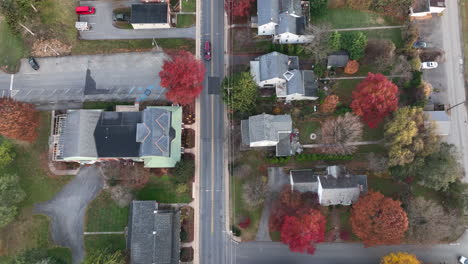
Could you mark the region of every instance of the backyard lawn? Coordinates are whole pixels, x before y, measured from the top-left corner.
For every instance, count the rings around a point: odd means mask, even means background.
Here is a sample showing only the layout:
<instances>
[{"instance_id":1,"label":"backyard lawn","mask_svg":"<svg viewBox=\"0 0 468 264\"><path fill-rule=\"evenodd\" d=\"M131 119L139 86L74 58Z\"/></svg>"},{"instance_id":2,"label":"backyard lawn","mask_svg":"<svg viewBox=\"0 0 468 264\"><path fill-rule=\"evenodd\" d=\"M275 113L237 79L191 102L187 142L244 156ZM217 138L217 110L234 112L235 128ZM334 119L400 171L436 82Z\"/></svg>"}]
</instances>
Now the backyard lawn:
<instances>
[{"instance_id":1,"label":"backyard lawn","mask_svg":"<svg viewBox=\"0 0 468 264\"><path fill-rule=\"evenodd\" d=\"M309 143L317 143L317 140L314 140L310 139L311 132L312 133L316 133L320 128L320 122L316 121L303 121L301 122L297 122L295 125L295 129L296 127L299 131L299 137L300 143L304 144Z\"/></svg>"},{"instance_id":2,"label":"backyard lawn","mask_svg":"<svg viewBox=\"0 0 468 264\"><path fill-rule=\"evenodd\" d=\"M177 17L177 28L186 28L194 26L196 22L196 16L191 14L178 14Z\"/></svg>"},{"instance_id":3,"label":"backyard lawn","mask_svg":"<svg viewBox=\"0 0 468 264\"><path fill-rule=\"evenodd\" d=\"M355 88L362 80L357 79L359 80L340 80L334 81L332 88L335 94L339 96L340 100L341 103L347 106L351 103L352 99L352 92Z\"/></svg>"},{"instance_id":4,"label":"backyard lawn","mask_svg":"<svg viewBox=\"0 0 468 264\"><path fill-rule=\"evenodd\" d=\"M397 25L399 24L390 17L385 16L369 12L366 12L344 8L336 8L332 9L328 9L326 15L320 18L313 19L313 23L321 23L330 24L331 28L336 29L346 28L363 27L382 26Z\"/></svg>"},{"instance_id":5,"label":"backyard lawn","mask_svg":"<svg viewBox=\"0 0 468 264\"><path fill-rule=\"evenodd\" d=\"M19 61L21 58L26 56L26 48L21 37L18 35L13 34L5 20L0 17L0 68L4 68L8 71L13 72L17 71L19 66Z\"/></svg>"},{"instance_id":6,"label":"backyard lawn","mask_svg":"<svg viewBox=\"0 0 468 264\"><path fill-rule=\"evenodd\" d=\"M49 240L49 221L46 216L33 214L32 209L35 203L47 201L53 197L71 178L70 176L58 176L55 178L50 177L44 169L48 146L48 140L50 124L50 112L41 112L41 124L37 141L32 144L23 143L15 145L16 157L11 166L3 169L0 173L16 173L20 178L20 182L21 186L26 193L26 197L24 201L19 204L19 214L15 221L0 230L0 255L13 255L28 248L41 248L54 249L64 255L71 254L68 249L58 248Z\"/></svg>"},{"instance_id":7,"label":"backyard lawn","mask_svg":"<svg viewBox=\"0 0 468 264\"><path fill-rule=\"evenodd\" d=\"M395 45L396 49L402 48L403 46L403 42L401 34L401 29L399 28L392 28L390 29L369 30L363 32L367 35L368 39L374 38L375 39L387 39L392 41Z\"/></svg>"},{"instance_id":8,"label":"backyard lawn","mask_svg":"<svg viewBox=\"0 0 468 264\"><path fill-rule=\"evenodd\" d=\"M86 219L86 232L113 232L124 231L124 230L128 223L129 207L121 207L116 204L112 199L109 193L104 190L100 194L96 199L92 201L87 210Z\"/></svg>"},{"instance_id":9,"label":"backyard lawn","mask_svg":"<svg viewBox=\"0 0 468 264\"><path fill-rule=\"evenodd\" d=\"M185 12L196 12L196 0L180 0L182 7L182 11Z\"/></svg>"}]
</instances>

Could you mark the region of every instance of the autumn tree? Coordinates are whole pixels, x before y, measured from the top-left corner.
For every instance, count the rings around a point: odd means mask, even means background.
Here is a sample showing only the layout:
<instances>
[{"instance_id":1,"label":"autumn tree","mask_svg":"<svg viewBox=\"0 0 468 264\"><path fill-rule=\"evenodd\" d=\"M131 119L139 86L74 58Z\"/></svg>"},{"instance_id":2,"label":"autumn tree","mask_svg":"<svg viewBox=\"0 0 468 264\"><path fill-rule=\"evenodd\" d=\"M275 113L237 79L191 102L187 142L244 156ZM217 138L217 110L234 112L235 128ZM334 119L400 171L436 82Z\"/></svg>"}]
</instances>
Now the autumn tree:
<instances>
[{"instance_id":1,"label":"autumn tree","mask_svg":"<svg viewBox=\"0 0 468 264\"><path fill-rule=\"evenodd\" d=\"M361 116L366 124L370 127L373 128L377 127L379 123L383 121L384 118L394 111L398 109L398 87L381 74L368 73L368 77L358 84L358 85L352 94L352 99L351 107L356 115Z\"/></svg>"},{"instance_id":2,"label":"autumn tree","mask_svg":"<svg viewBox=\"0 0 468 264\"><path fill-rule=\"evenodd\" d=\"M331 154L348 154L354 152L357 148L357 146L349 144L351 143L359 141L362 139L363 129L363 125L357 116L351 113L346 113L343 115L341 115L335 118L329 119L323 122L321 127L322 137L322 144L324 145L323 152Z\"/></svg>"},{"instance_id":3,"label":"autumn tree","mask_svg":"<svg viewBox=\"0 0 468 264\"><path fill-rule=\"evenodd\" d=\"M385 138L388 150L389 162L389 166L404 165L413 162L416 156L424 157L434 152L439 140L435 132L434 124L429 121L421 108L413 107L403 107L395 112L393 119L385 125Z\"/></svg>"},{"instance_id":4,"label":"autumn tree","mask_svg":"<svg viewBox=\"0 0 468 264\"><path fill-rule=\"evenodd\" d=\"M232 110L237 111L244 112L248 112L255 108L258 92L258 87L249 72L243 72L234 75L225 79L223 83L224 93L223 98L225 102Z\"/></svg>"},{"instance_id":5,"label":"autumn tree","mask_svg":"<svg viewBox=\"0 0 468 264\"><path fill-rule=\"evenodd\" d=\"M319 62L325 60L330 52L331 52L329 44L330 28L331 27L327 24L324 23L322 24L309 25L305 30L305 35L314 35L314 41L304 44L305 49L307 53L312 55L315 61L319 63L316 64L320 66ZM318 76L321 75L315 71Z\"/></svg>"},{"instance_id":6,"label":"autumn tree","mask_svg":"<svg viewBox=\"0 0 468 264\"><path fill-rule=\"evenodd\" d=\"M312 254L315 252L314 244L319 243L324 241L326 219L319 210L313 209L309 209L297 213L297 216L285 216L281 228L281 242L288 244L291 251Z\"/></svg>"},{"instance_id":7,"label":"autumn tree","mask_svg":"<svg viewBox=\"0 0 468 264\"><path fill-rule=\"evenodd\" d=\"M359 63L355 60L350 60L345 67L344 72L351 75L357 73L359 69Z\"/></svg>"},{"instance_id":8,"label":"autumn tree","mask_svg":"<svg viewBox=\"0 0 468 264\"><path fill-rule=\"evenodd\" d=\"M421 263L417 258L415 255L407 253L402 252L399 252L395 253L389 253L391 254L385 256L381 259L380 264L421 264Z\"/></svg>"},{"instance_id":9,"label":"autumn tree","mask_svg":"<svg viewBox=\"0 0 468 264\"><path fill-rule=\"evenodd\" d=\"M339 97L336 95L330 95L326 97L325 98L323 102L320 106L320 111L326 113L331 113L335 111L337 106L339 102Z\"/></svg>"},{"instance_id":10,"label":"autumn tree","mask_svg":"<svg viewBox=\"0 0 468 264\"><path fill-rule=\"evenodd\" d=\"M172 55L170 59L164 61L162 69L159 73L161 80L161 86L167 88L166 98L174 103L184 105L192 103L200 94L203 88L202 83L204 79L205 69L204 65L201 61L196 59L194 55L186 51L180 50Z\"/></svg>"},{"instance_id":11,"label":"autumn tree","mask_svg":"<svg viewBox=\"0 0 468 264\"><path fill-rule=\"evenodd\" d=\"M0 123L0 134L4 136L9 138L27 141L31 142L35 140L37 136L37 129L39 122L39 116L37 112L31 104L16 101L10 98L2 97L4 98L0 98L0 114L1 118Z\"/></svg>"},{"instance_id":12,"label":"autumn tree","mask_svg":"<svg viewBox=\"0 0 468 264\"><path fill-rule=\"evenodd\" d=\"M385 39L370 39L367 43L365 50L365 54L364 61L367 63L373 63L378 66L382 68L388 65L393 62L395 54L395 50L396 48L393 42L389 40Z\"/></svg>"},{"instance_id":13,"label":"autumn tree","mask_svg":"<svg viewBox=\"0 0 468 264\"><path fill-rule=\"evenodd\" d=\"M341 49L341 35L338 31L334 31L329 35L328 42L328 43L330 51L337 51Z\"/></svg>"},{"instance_id":14,"label":"autumn tree","mask_svg":"<svg viewBox=\"0 0 468 264\"><path fill-rule=\"evenodd\" d=\"M344 34L342 34L341 41L341 48L347 51L348 51L350 59L353 60L358 60L364 56L365 46L366 48L367 42L367 37L363 32L359 31L355 32L351 32Z\"/></svg>"},{"instance_id":15,"label":"autumn tree","mask_svg":"<svg viewBox=\"0 0 468 264\"><path fill-rule=\"evenodd\" d=\"M387 197L378 192L369 191L366 195L360 198L353 206L351 213L351 224L353 232L361 239L362 239L365 246L370 246L394 244L398 244L404 236L406 231L408 228L408 218L401 206L401 202Z\"/></svg>"},{"instance_id":16,"label":"autumn tree","mask_svg":"<svg viewBox=\"0 0 468 264\"><path fill-rule=\"evenodd\" d=\"M242 196L244 203L253 209L256 208L264 202L266 196L268 185L266 177L260 176L248 180L242 187Z\"/></svg>"},{"instance_id":17,"label":"autumn tree","mask_svg":"<svg viewBox=\"0 0 468 264\"><path fill-rule=\"evenodd\" d=\"M250 14L250 10L252 5L255 1L256 0L225 0L225 9L228 16L229 17L246 17Z\"/></svg>"},{"instance_id":18,"label":"autumn tree","mask_svg":"<svg viewBox=\"0 0 468 264\"><path fill-rule=\"evenodd\" d=\"M16 155L13 149L13 145L10 141L4 140L4 141L0 143L0 168L2 168L8 165L12 162Z\"/></svg>"}]
</instances>

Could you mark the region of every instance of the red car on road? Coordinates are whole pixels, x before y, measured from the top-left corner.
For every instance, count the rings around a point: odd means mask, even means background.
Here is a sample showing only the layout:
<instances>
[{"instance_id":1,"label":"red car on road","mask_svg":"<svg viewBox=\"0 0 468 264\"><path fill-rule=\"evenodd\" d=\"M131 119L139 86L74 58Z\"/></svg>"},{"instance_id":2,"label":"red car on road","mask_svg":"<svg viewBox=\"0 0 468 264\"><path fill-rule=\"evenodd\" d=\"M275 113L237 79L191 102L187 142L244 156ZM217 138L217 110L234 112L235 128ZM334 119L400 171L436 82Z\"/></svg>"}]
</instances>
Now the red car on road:
<instances>
[{"instance_id":1,"label":"red car on road","mask_svg":"<svg viewBox=\"0 0 468 264\"><path fill-rule=\"evenodd\" d=\"M75 10L78 15L82 15L93 14L95 13L95 9L94 7L86 6L77 6Z\"/></svg>"},{"instance_id":2,"label":"red car on road","mask_svg":"<svg viewBox=\"0 0 468 264\"><path fill-rule=\"evenodd\" d=\"M206 41L204 45L204 58L205 60L210 61L211 59L211 46L210 41Z\"/></svg>"}]
</instances>

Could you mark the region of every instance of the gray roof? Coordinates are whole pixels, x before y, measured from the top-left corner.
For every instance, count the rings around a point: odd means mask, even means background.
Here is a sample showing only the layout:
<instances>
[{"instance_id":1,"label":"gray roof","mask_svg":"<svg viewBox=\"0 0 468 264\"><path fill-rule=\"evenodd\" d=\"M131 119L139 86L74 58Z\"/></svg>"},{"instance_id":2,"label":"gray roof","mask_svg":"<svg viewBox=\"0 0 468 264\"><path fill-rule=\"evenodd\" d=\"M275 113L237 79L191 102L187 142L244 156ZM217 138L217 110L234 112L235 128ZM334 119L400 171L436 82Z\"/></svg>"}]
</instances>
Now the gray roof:
<instances>
[{"instance_id":1,"label":"gray roof","mask_svg":"<svg viewBox=\"0 0 468 264\"><path fill-rule=\"evenodd\" d=\"M292 14L296 14L298 16L302 16L302 13L301 0L280 0L280 13L287 12Z\"/></svg>"},{"instance_id":2,"label":"gray roof","mask_svg":"<svg viewBox=\"0 0 468 264\"><path fill-rule=\"evenodd\" d=\"M304 87L304 94L305 96L316 97L318 92L318 81L313 71L311 70L306 70L302 71Z\"/></svg>"},{"instance_id":3,"label":"gray roof","mask_svg":"<svg viewBox=\"0 0 468 264\"><path fill-rule=\"evenodd\" d=\"M102 110L69 110L67 113L67 118L64 131L62 132L63 142L63 151L62 156L63 158L74 157L87 157L96 158L98 157L95 139L93 134L101 115Z\"/></svg>"},{"instance_id":4,"label":"gray roof","mask_svg":"<svg viewBox=\"0 0 468 264\"><path fill-rule=\"evenodd\" d=\"M425 12L429 12L430 8L430 0L414 0L412 5L411 7L414 13Z\"/></svg>"},{"instance_id":5,"label":"gray roof","mask_svg":"<svg viewBox=\"0 0 468 264\"><path fill-rule=\"evenodd\" d=\"M293 70L289 72L292 73L292 76L287 83L287 94L293 94L297 93L303 95L304 95L304 88L302 74L300 70Z\"/></svg>"},{"instance_id":6,"label":"gray roof","mask_svg":"<svg viewBox=\"0 0 468 264\"><path fill-rule=\"evenodd\" d=\"M258 25L262 25L267 24L271 22L278 23L279 19L279 1L277 0L257 0L258 20Z\"/></svg>"},{"instance_id":7,"label":"gray roof","mask_svg":"<svg viewBox=\"0 0 468 264\"><path fill-rule=\"evenodd\" d=\"M257 58L260 62L260 81L268 80L274 78L284 78L283 74L288 70L288 62L289 58L287 55L276 52L272 52L261 56Z\"/></svg>"},{"instance_id":8,"label":"gray roof","mask_svg":"<svg viewBox=\"0 0 468 264\"><path fill-rule=\"evenodd\" d=\"M158 108L146 108L143 112L142 122L137 128L137 134L135 140L141 140L140 156L159 156L170 157L170 150L171 142L175 136L175 130L171 126L171 111Z\"/></svg>"},{"instance_id":9,"label":"gray roof","mask_svg":"<svg viewBox=\"0 0 468 264\"><path fill-rule=\"evenodd\" d=\"M303 35L305 31L305 17L302 16L298 17L292 15L287 13L281 13L279 17L279 23L278 27L276 31L277 34L288 33L292 33L298 35Z\"/></svg>"},{"instance_id":10,"label":"gray roof","mask_svg":"<svg viewBox=\"0 0 468 264\"><path fill-rule=\"evenodd\" d=\"M331 174L318 176L319 184L322 188L322 192L320 193L319 198L320 204L327 206L340 204L345 205L349 205L358 200L361 192L367 192L367 175L356 175L350 174L345 172L344 168L337 166L329 166L327 169L328 173L334 174L335 176L329 175Z\"/></svg>"},{"instance_id":11,"label":"gray roof","mask_svg":"<svg viewBox=\"0 0 468 264\"><path fill-rule=\"evenodd\" d=\"M250 142L248 143L263 141L274 141L279 142L279 132L292 132L292 121L290 115L277 115L262 114L258 115L249 117L248 122L248 134L246 129L246 124L244 121L244 127L243 132L247 134L243 135L243 142Z\"/></svg>"},{"instance_id":12,"label":"gray roof","mask_svg":"<svg viewBox=\"0 0 468 264\"><path fill-rule=\"evenodd\" d=\"M430 6L435 7L446 7L446 1L444 0L430 0Z\"/></svg>"},{"instance_id":13,"label":"gray roof","mask_svg":"<svg viewBox=\"0 0 468 264\"><path fill-rule=\"evenodd\" d=\"M317 96L318 88L318 82L312 70L307 70L302 71L296 70L290 71L293 75L291 79L287 83L287 93L288 95L297 93L306 96L313 97Z\"/></svg>"},{"instance_id":14,"label":"gray roof","mask_svg":"<svg viewBox=\"0 0 468 264\"><path fill-rule=\"evenodd\" d=\"M180 213L172 211L164 211L158 210L158 205L156 201L133 201L131 205L128 234L128 246L130 250L130 264L174 264L179 263L180 249L180 240L179 236L180 230Z\"/></svg>"},{"instance_id":15,"label":"gray roof","mask_svg":"<svg viewBox=\"0 0 468 264\"><path fill-rule=\"evenodd\" d=\"M365 175L360 175L347 174L343 175L339 175L336 177L329 175L323 175L319 176L320 182L323 189L337 189L354 188L360 186L358 185L363 185L367 186L367 182L366 177ZM364 178L362 177L360 176L364 176Z\"/></svg>"},{"instance_id":16,"label":"gray roof","mask_svg":"<svg viewBox=\"0 0 468 264\"><path fill-rule=\"evenodd\" d=\"M343 51L339 51L341 52L336 52L329 55L328 58L327 67L345 67L347 64L349 60L349 56L347 52Z\"/></svg>"},{"instance_id":17,"label":"gray roof","mask_svg":"<svg viewBox=\"0 0 468 264\"><path fill-rule=\"evenodd\" d=\"M164 23L162 24L168 23L168 3L166 2L164 3L140 3L131 5L131 14L130 23Z\"/></svg>"},{"instance_id":18,"label":"gray roof","mask_svg":"<svg viewBox=\"0 0 468 264\"><path fill-rule=\"evenodd\" d=\"M444 136L449 135L450 131L450 118L446 112L444 111L425 111L425 112L428 116L428 120L434 122L436 126L436 133L439 135Z\"/></svg>"},{"instance_id":19,"label":"gray roof","mask_svg":"<svg viewBox=\"0 0 468 264\"><path fill-rule=\"evenodd\" d=\"M317 182L317 175L315 175L314 171L310 169L303 169L301 170L290 170L290 174L292 178L294 183L312 183Z\"/></svg>"},{"instance_id":20,"label":"gray roof","mask_svg":"<svg viewBox=\"0 0 468 264\"><path fill-rule=\"evenodd\" d=\"M280 132L278 135L279 141L277 145L276 146L276 156L280 156L278 157L285 156L291 156L291 147L290 132Z\"/></svg>"}]
</instances>

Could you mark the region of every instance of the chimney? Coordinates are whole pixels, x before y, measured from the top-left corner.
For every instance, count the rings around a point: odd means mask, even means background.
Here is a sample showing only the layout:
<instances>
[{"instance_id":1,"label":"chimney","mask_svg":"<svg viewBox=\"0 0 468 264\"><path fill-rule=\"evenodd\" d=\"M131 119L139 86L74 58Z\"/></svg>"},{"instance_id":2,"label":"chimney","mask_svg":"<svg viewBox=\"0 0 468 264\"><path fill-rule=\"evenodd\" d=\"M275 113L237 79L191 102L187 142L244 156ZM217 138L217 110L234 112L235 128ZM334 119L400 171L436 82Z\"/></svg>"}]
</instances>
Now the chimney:
<instances>
[{"instance_id":1,"label":"chimney","mask_svg":"<svg viewBox=\"0 0 468 264\"><path fill-rule=\"evenodd\" d=\"M336 179L337 177L338 179L338 174L339 170L338 166L334 165L335 166L328 166L327 169L328 175L330 175Z\"/></svg>"}]
</instances>

